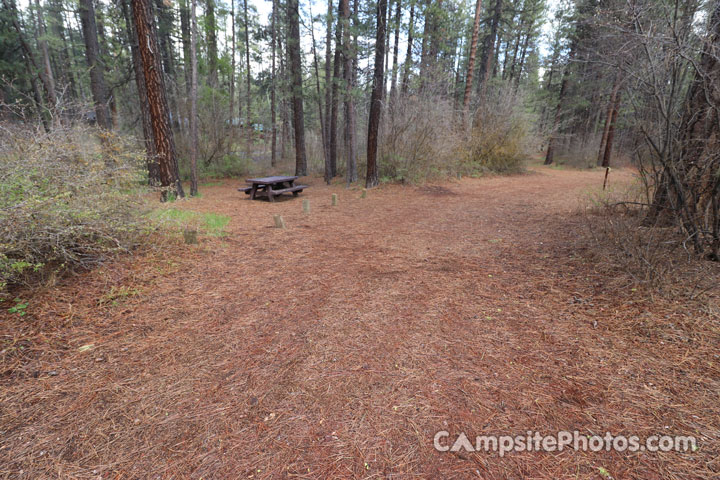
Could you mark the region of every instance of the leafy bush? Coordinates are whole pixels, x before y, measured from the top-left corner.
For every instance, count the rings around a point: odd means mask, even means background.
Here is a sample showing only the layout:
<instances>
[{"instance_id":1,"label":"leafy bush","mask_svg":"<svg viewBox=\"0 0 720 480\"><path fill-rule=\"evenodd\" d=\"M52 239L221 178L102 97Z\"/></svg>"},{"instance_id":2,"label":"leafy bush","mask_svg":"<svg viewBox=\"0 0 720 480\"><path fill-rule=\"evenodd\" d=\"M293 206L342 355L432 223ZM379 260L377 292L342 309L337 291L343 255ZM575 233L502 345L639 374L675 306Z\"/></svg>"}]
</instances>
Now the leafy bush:
<instances>
[{"instance_id":1,"label":"leafy bush","mask_svg":"<svg viewBox=\"0 0 720 480\"><path fill-rule=\"evenodd\" d=\"M113 253L125 250L135 245L144 229L139 214L139 185L142 178L141 155L129 150L122 138L106 133L100 142L95 131L80 128L56 129L48 135L39 129L34 130L25 125L5 126L0 131L0 291L10 284L27 283L65 270L92 266Z\"/></svg>"}]
</instances>

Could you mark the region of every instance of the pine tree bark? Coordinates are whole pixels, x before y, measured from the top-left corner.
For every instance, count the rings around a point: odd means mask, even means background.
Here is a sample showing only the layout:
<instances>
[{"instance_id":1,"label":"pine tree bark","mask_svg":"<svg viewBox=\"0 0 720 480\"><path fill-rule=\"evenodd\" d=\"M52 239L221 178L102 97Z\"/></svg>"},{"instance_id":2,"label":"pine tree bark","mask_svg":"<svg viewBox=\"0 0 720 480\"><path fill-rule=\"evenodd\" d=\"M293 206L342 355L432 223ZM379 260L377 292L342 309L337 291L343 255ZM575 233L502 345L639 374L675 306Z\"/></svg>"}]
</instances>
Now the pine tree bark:
<instances>
[{"instance_id":1,"label":"pine tree bark","mask_svg":"<svg viewBox=\"0 0 720 480\"><path fill-rule=\"evenodd\" d=\"M575 44L573 44L569 53L568 62L563 73L559 95L554 117L552 128L548 142L548 146L544 163L544 165L548 165L553 164L556 145L558 131L560 124L561 115L570 78L570 71L575 54Z\"/></svg>"},{"instance_id":2,"label":"pine tree bark","mask_svg":"<svg viewBox=\"0 0 720 480\"><path fill-rule=\"evenodd\" d=\"M213 88L218 88L218 65L217 26L215 16L215 0L206 0L206 24L207 30L206 34L208 63L208 85Z\"/></svg>"},{"instance_id":3,"label":"pine tree bark","mask_svg":"<svg viewBox=\"0 0 720 480\"><path fill-rule=\"evenodd\" d=\"M157 154L158 172L160 184L163 189L161 196L163 202L169 198L169 194L184 198L184 192L179 177L179 172L172 129L171 128L162 69L154 23L150 8L149 0L131 0L132 11L135 27L139 40L138 44L147 94L147 98L141 98L140 102L147 102L149 108L154 141Z\"/></svg>"},{"instance_id":4,"label":"pine tree bark","mask_svg":"<svg viewBox=\"0 0 720 480\"><path fill-rule=\"evenodd\" d=\"M663 212L673 208L698 254L709 248L708 258L720 262L720 174L720 164L717 153L719 149L720 125L717 114L720 107L720 0L713 0L708 34L688 92L676 142L677 146L671 154L671 158L664 166L661 182L657 187L648 215L648 220L653 221Z\"/></svg>"},{"instance_id":5,"label":"pine tree bark","mask_svg":"<svg viewBox=\"0 0 720 480\"><path fill-rule=\"evenodd\" d=\"M141 113L140 117L142 126L145 149L146 149L146 164L148 172L148 181L151 186L160 186L160 180L157 165L156 152L149 109L147 102L142 100L147 98L147 93L138 44L138 38L129 11L129 0L122 0L120 4L125 22L127 35L129 42L136 86L140 100L139 103Z\"/></svg>"},{"instance_id":6,"label":"pine tree bark","mask_svg":"<svg viewBox=\"0 0 720 480\"><path fill-rule=\"evenodd\" d=\"M48 12L51 20L49 26L49 28L53 35L59 39L62 45L56 51L59 57L59 68L57 69L60 83L69 87L68 93L72 99L77 99L77 89L71 61L70 60L65 32L65 24L62 10L63 6L61 0L50 0Z\"/></svg>"},{"instance_id":7,"label":"pine tree bark","mask_svg":"<svg viewBox=\"0 0 720 480\"><path fill-rule=\"evenodd\" d=\"M473 31L471 41L469 54L463 102L463 115L466 117L471 98L473 83L477 47L479 32L480 17L482 9L482 0L476 0L476 4L473 27Z\"/></svg>"},{"instance_id":8,"label":"pine tree bark","mask_svg":"<svg viewBox=\"0 0 720 480\"><path fill-rule=\"evenodd\" d=\"M495 58L495 53L499 26L502 16L503 0L496 0L491 24L490 31L485 38L482 56L480 64L478 91L481 103L484 100L488 83L492 72Z\"/></svg>"},{"instance_id":9,"label":"pine tree bark","mask_svg":"<svg viewBox=\"0 0 720 480\"><path fill-rule=\"evenodd\" d=\"M51 85L43 69L39 68L38 63L31 49L26 40L22 29L19 23L17 10L14 2L7 3L7 0L2 0L5 9L9 11L11 15L11 20L18 37L18 40L25 56L27 70L30 77L33 78L37 75L43 84L49 104L53 106L57 104L57 100L54 89ZM42 95L38 95L39 91L39 86L35 82L34 88L38 109L46 130L49 130L42 100Z\"/></svg>"},{"instance_id":10,"label":"pine tree bark","mask_svg":"<svg viewBox=\"0 0 720 480\"><path fill-rule=\"evenodd\" d=\"M597 159L597 165L599 166L603 165L603 163L605 148L612 121L612 117L616 104L616 98L620 87L619 77L620 73L618 71L615 77L609 98L604 127Z\"/></svg>"},{"instance_id":11,"label":"pine tree bark","mask_svg":"<svg viewBox=\"0 0 720 480\"><path fill-rule=\"evenodd\" d=\"M251 71L250 56L249 33L250 26L248 20L248 11L247 0L244 0L244 14L245 46L246 68L246 112L247 120L246 131L247 135L246 144L246 158L250 159L254 131L252 119L251 100Z\"/></svg>"},{"instance_id":12,"label":"pine tree bark","mask_svg":"<svg viewBox=\"0 0 720 480\"><path fill-rule=\"evenodd\" d=\"M412 1L410 7L408 29L408 35L406 56L403 68L403 76L401 84L401 93L404 97L407 93L409 88L409 77L413 62L412 61L413 47L415 3L416 2Z\"/></svg>"},{"instance_id":13,"label":"pine tree bark","mask_svg":"<svg viewBox=\"0 0 720 480\"><path fill-rule=\"evenodd\" d=\"M400 25L401 21L402 5L401 0L396 0L396 9L394 23L394 29L393 63L390 92L390 100L391 110L395 103L397 94L398 61L399 49Z\"/></svg>"},{"instance_id":14,"label":"pine tree bark","mask_svg":"<svg viewBox=\"0 0 720 480\"><path fill-rule=\"evenodd\" d=\"M329 183L331 178L336 176L337 170L338 132L339 97L340 91L342 55L342 36L343 24L338 20L335 31L336 41L333 68L333 77L331 93L331 105L329 127L330 125L329 136L330 136L329 143L329 155L328 176L325 180Z\"/></svg>"},{"instance_id":15,"label":"pine tree bark","mask_svg":"<svg viewBox=\"0 0 720 480\"><path fill-rule=\"evenodd\" d=\"M330 114L332 98L332 54L332 36L334 20L333 4L332 0L328 0L328 7L326 21L326 34L325 57L325 114L324 118L325 122L323 126L325 133L326 131L324 148L327 159L326 161L329 162L330 141L329 133L330 127Z\"/></svg>"},{"instance_id":16,"label":"pine tree bark","mask_svg":"<svg viewBox=\"0 0 720 480\"><path fill-rule=\"evenodd\" d=\"M615 131L621 94L617 93L613 106L608 132L606 140L605 149L601 166L604 167L609 167L610 165Z\"/></svg>"},{"instance_id":17,"label":"pine tree bark","mask_svg":"<svg viewBox=\"0 0 720 480\"><path fill-rule=\"evenodd\" d=\"M384 87L384 65L387 5L387 0L378 0L377 4L376 13L377 31L376 35L374 69L372 90L370 104L367 145L367 159L366 188L371 188L378 185L378 164L377 160L380 122L381 119Z\"/></svg>"},{"instance_id":18,"label":"pine tree bark","mask_svg":"<svg viewBox=\"0 0 720 480\"><path fill-rule=\"evenodd\" d=\"M270 98L271 120L271 167L275 168L277 161L277 125L276 102L277 79L276 76L276 47L277 43L276 39L277 35L277 6L278 0L272 0L271 29L271 87Z\"/></svg>"},{"instance_id":19,"label":"pine tree bark","mask_svg":"<svg viewBox=\"0 0 720 480\"><path fill-rule=\"evenodd\" d=\"M295 137L295 156L296 164L295 175L299 176L303 176L307 175L307 162L305 142L302 75L301 52L299 25L299 4L298 0L287 0L287 12L288 34L286 44L288 51L292 97L293 122Z\"/></svg>"},{"instance_id":20,"label":"pine tree bark","mask_svg":"<svg viewBox=\"0 0 720 480\"><path fill-rule=\"evenodd\" d=\"M35 0L38 28L38 35L39 33L38 44L42 54L44 74L47 79L49 91L48 98L55 98L55 103L50 106L55 112L55 118L58 114L57 109L57 97L55 79L51 65L50 57L46 39L45 22L43 16L43 12L39 0ZM58 120L56 117L54 120Z\"/></svg>"},{"instance_id":21,"label":"pine tree bark","mask_svg":"<svg viewBox=\"0 0 720 480\"><path fill-rule=\"evenodd\" d=\"M188 100L190 96L191 84L191 70L189 66L191 62L191 50L190 17L190 8L188 4L188 0L179 0L179 4L181 35L181 40L183 51L183 65L185 84L185 90Z\"/></svg>"},{"instance_id":22,"label":"pine tree bark","mask_svg":"<svg viewBox=\"0 0 720 480\"><path fill-rule=\"evenodd\" d=\"M350 20L351 16L350 9L349 0L341 0L340 13L343 24L343 77L345 85L344 100L344 136L346 163L346 182L348 186L357 180L357 169L355 139L355 128L354 120L355 116L353 95L354 77L355 46L351 44L350 25Z\"/></svg>"},{"instance_id":23,"label":"pine tree bark","mask_svg":"<svg viewBox=\"0 0 720 480\"><path fill-rule=\"evenodd\" d=\"M190 195L195 197L198 193L198 177L197 170L198 148L197 100L198 92L197 42L198 34L196 8L197 0L190 0L192 4L191 6L190 17L191 30L190 35L190 64L191 78L189 119L190 137L190 167L191 174Z\"/></svg>"},{"instance_id":24,"label":"pine tree bark","mask_svg":"<svg viewBox=\"0 0 720 480\"><path fill-rule=\"evenodd\" d=\"M318 113L320 122L321 138L323 146L324 164L325 168L324 175L325 180L329 185L331 176L329 166L329 153L326 147L327 143L326 138L327 133L325 129L326 124L325 121L323 109L322 94L320 85L319 66L316 41L314 31L314 23L311 5L308 6L311 19L310 28L312 45L311 43L313 58L313 65L315 72L315 80L317 99Z\"/></svg>"},{"instance_id":25,"label":"pine tree bark","mask_svg":"<svg viewBox=\"0 0 720 480\"><path fill-rule=\"evenodd\" d=\"M231 0L231 27L232 31L231 38L231 51L230 49L231 63L230 88L229 99L229 113L230 127L232 130L233 124L233 119L235 111L235 85L236 63L236 35L235 12L235 1Z\"/></svg>"},{"instance_id":26,"label":"pine tree bark","mask_svg":"<svg viewBox=\"0 0 720 480\"><path fill-rule=\"evenodd\" d=\"M90 85L95 107L97 124L102 128L108 130L112 128L111 120L108 108L108 97L107 88L103 73L104 68L100 56L95 13L93 0L79 0L79 12L81 20L85 45L87 63L90 71Z\"/></svg>"}]
</instances>

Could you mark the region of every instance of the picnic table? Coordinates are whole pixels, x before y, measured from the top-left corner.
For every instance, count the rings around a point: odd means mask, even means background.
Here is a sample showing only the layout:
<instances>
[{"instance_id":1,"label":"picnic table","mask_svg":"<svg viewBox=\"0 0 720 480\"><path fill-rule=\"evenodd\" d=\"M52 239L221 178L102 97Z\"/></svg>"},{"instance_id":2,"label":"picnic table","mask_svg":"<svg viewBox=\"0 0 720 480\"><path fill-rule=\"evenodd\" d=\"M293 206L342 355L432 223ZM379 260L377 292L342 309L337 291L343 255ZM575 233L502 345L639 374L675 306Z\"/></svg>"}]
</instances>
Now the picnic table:
<instances>
[{"instance_id":1,"label":"picnic table","mask_svg":"<svg viewBox=\"0 0 720 480\"><path fill-rule=\"evenodd\" d=\"M266 198L272 203L275 196L285 193L292 193L295 197L304 189L309 187L306 185L295 185L294 182L300 177L296 176L271 176L267 177L246 179L246 182L251 186L242 188L238 189L250 195L251 200L258 198Z\"/></svg>"}]
</instances>

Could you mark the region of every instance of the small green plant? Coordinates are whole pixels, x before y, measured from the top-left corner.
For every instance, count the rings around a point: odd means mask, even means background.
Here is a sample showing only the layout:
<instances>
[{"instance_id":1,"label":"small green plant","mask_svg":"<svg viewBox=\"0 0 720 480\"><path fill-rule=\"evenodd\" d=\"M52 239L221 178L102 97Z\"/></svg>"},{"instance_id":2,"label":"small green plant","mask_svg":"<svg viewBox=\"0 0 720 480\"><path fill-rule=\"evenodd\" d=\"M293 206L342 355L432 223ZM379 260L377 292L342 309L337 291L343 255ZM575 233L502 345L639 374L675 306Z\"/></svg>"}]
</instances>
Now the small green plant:
<instances>
[{"instance_id":1,"label":"small green plant","mask_svg":"<svg viewBox=\"0 0 720 480\"><path fill-rule=\"evenodd\" d=\"M98 301L98 305L103 306L109 306L113 307L118 305L125 300L130 297L136 296L140 294L140 290L133 287L121 286L117 288L113 286L110 291L103 295Z\"/></svg>"},{"instance_id":2,"label":"small green plant","mask_svg":"<svg viewBox=\"0 0 720 480\"><path fill-rule=\"evenodd\" d=\"M211 212L203 213L180 209L171 208L157 210L151 213L151 217L163 223L178 227L182 231L191 228L195 228L210 236L223 236L227 233L224 230L230 222L230 217L224 215Z\"/></svg>"},{"instance_id":3,"label":"small green plant","mask_svg":"<svg viewBox=\"0 0 720 480\"><path fill-rule=\"evenodd\" d=\"M9 313L16 314L22 317L26 314L26 310L28 306L27 302L19 298L14 298L15 305L7 310Z\"/></svg>"}]
</instances>

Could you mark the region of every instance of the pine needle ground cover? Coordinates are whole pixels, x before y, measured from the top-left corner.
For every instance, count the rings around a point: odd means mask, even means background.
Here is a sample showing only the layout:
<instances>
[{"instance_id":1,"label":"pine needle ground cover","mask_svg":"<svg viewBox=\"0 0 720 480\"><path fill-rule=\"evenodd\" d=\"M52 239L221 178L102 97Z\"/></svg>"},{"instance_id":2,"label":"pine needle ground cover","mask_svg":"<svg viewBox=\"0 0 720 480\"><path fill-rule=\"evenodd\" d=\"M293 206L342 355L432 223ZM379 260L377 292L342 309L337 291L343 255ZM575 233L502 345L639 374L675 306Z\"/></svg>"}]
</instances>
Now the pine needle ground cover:
<instances>
[{"instance_id":1,"label":"pine needle ground cover","mask_svg":"<svg viewBox=\"0 0 720 480\"><path fill-rule=\"evenodd\" d=\"M622 276L611 277L582 254L577 244L586 219L576 213L586 193L601 186L604 172L544 169L531 175L474 179L417 188L390 184L366 193L313 179L303 196L313 206L307 214L293 198L273 203L248 201L232 181L204 189L203 197L172 204L173 209L228 216L225 236L202 235L197 245L185 245L180 237L136 257L125 257L25 299L24 316L1 310L0 461L2 476L37 478L587 478L696 479L717 477L720 388L717 292L709 292L704 303L651 295ZM500 457L495 453L437 452L432 437L440 430L471 435L578 430L584 434L695 435L698 451L681 453L577 452L517 452ZM283 215L286 229L273 228L273 215ZM615 181L632 181L629 172L613 172ZM339 196L338 207L330 206L332 192Z\"/></svg>"}]
</instances>

